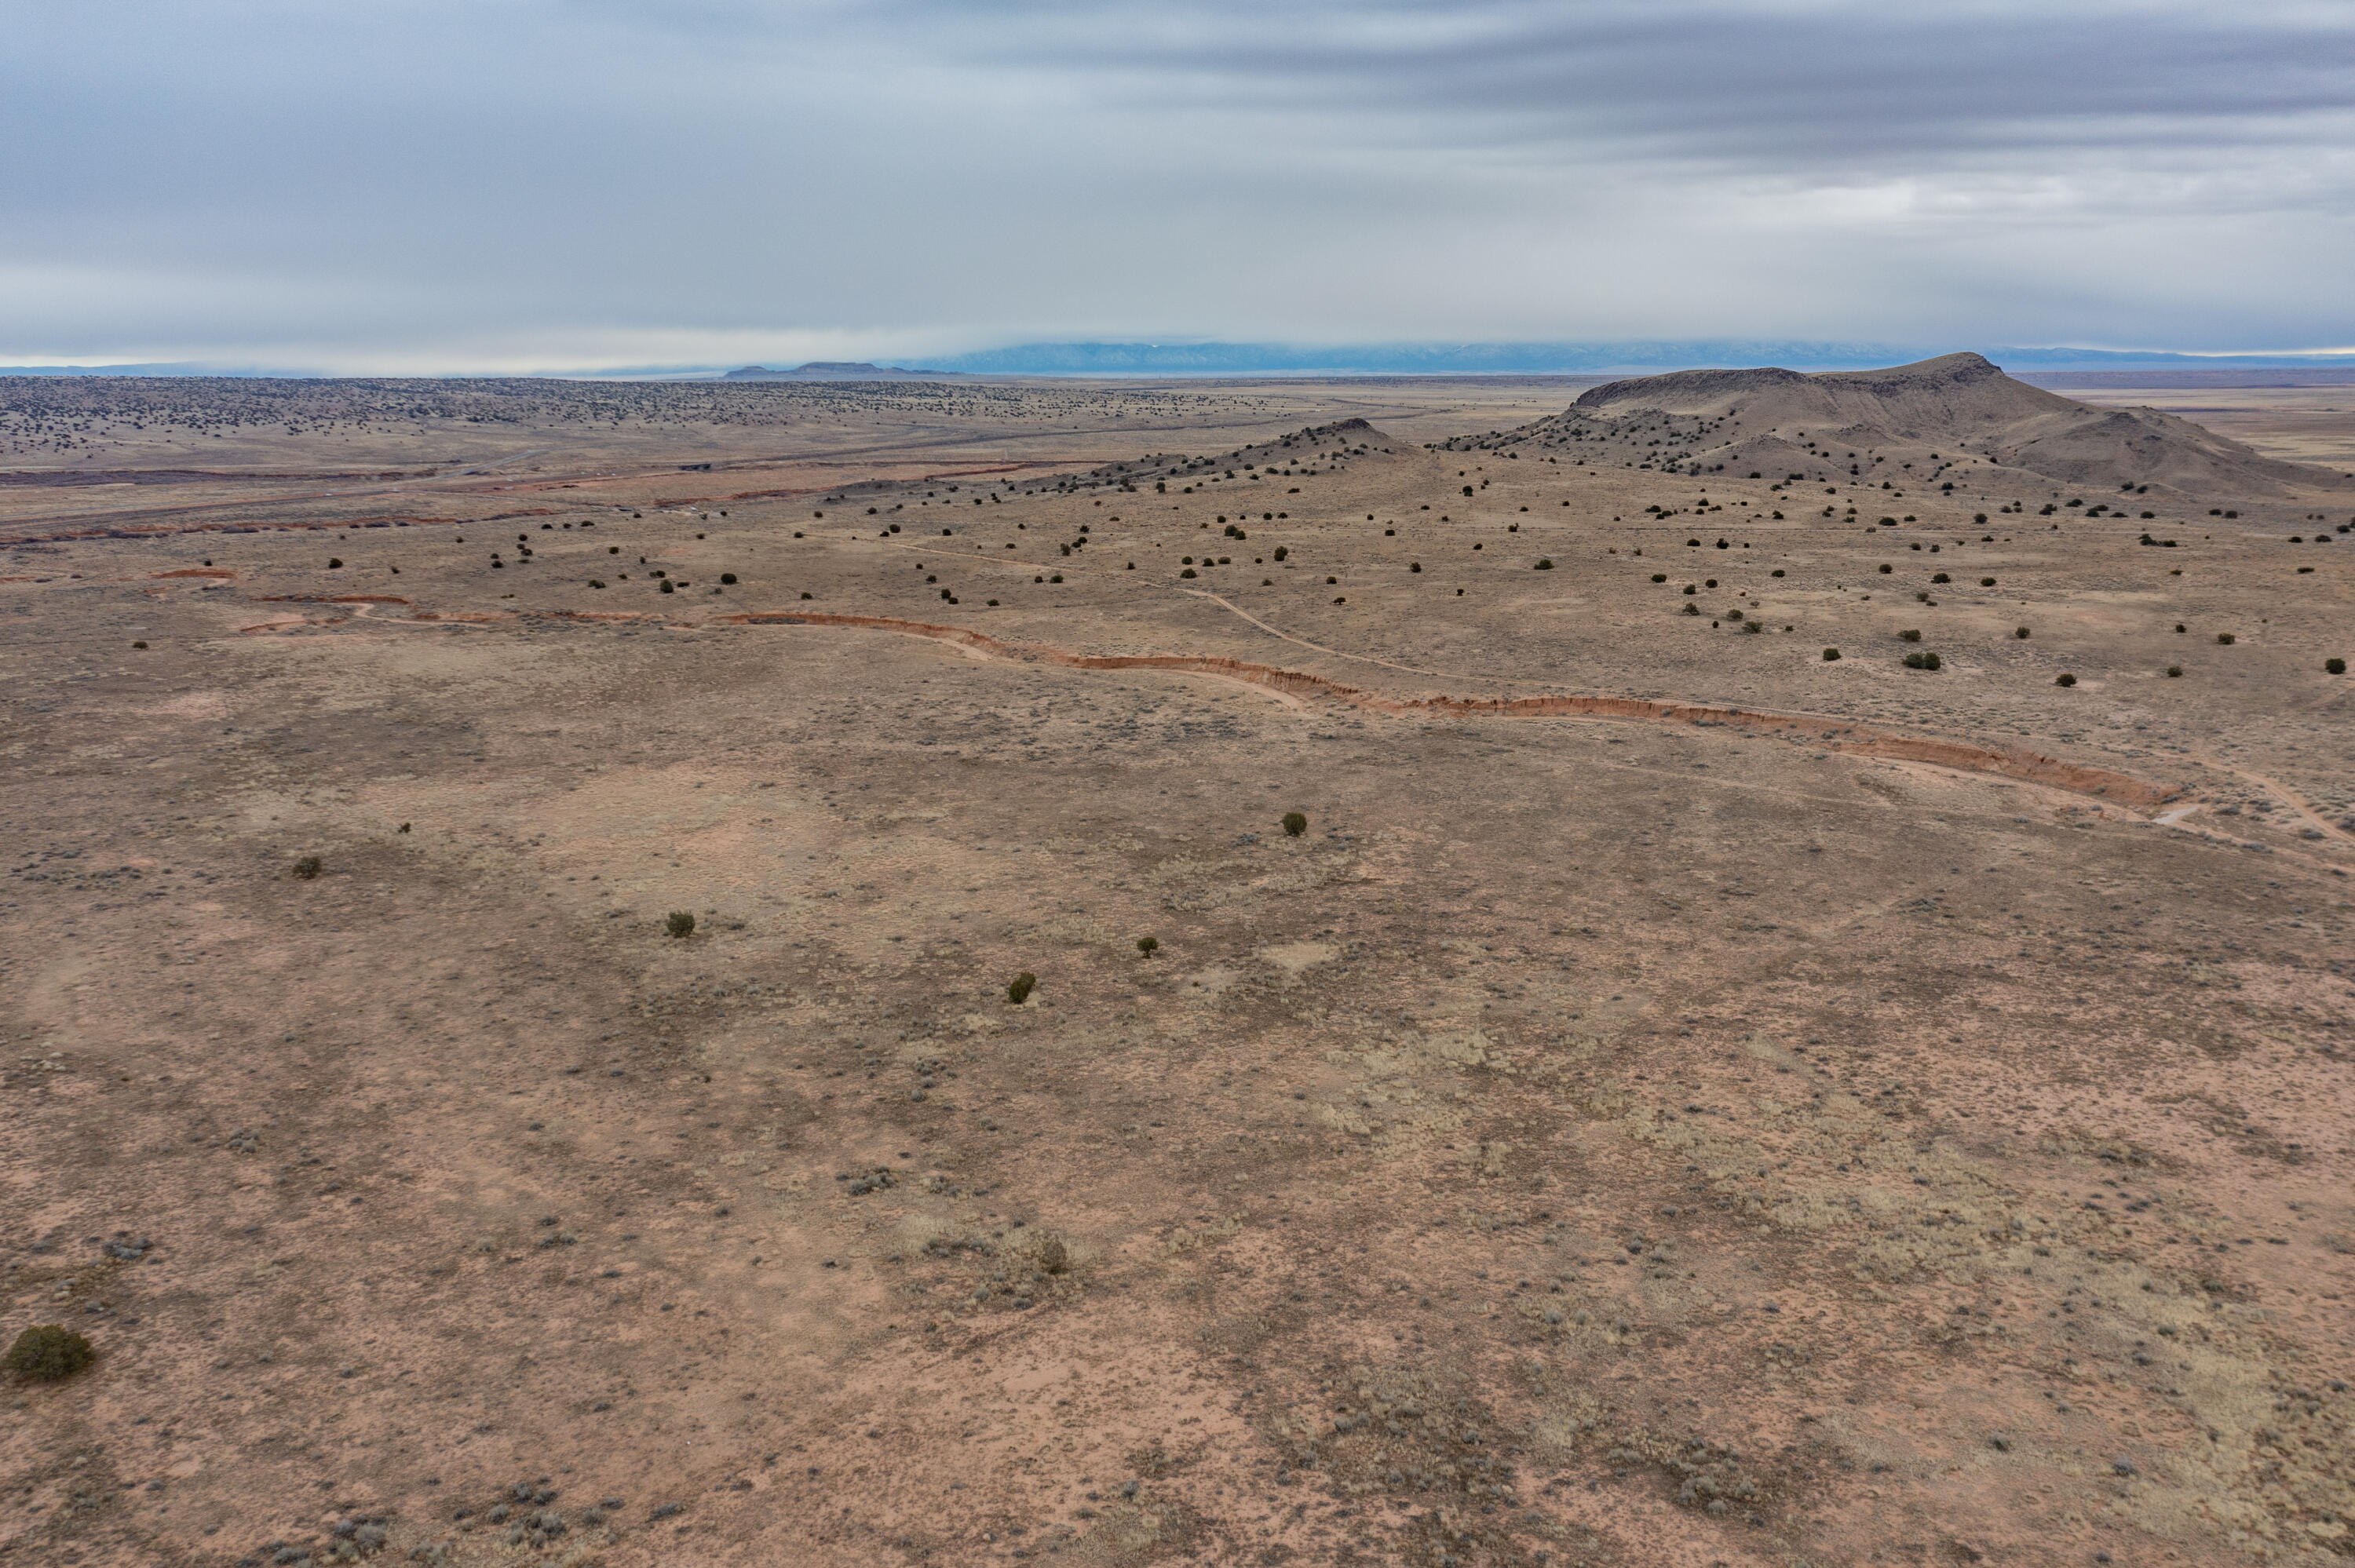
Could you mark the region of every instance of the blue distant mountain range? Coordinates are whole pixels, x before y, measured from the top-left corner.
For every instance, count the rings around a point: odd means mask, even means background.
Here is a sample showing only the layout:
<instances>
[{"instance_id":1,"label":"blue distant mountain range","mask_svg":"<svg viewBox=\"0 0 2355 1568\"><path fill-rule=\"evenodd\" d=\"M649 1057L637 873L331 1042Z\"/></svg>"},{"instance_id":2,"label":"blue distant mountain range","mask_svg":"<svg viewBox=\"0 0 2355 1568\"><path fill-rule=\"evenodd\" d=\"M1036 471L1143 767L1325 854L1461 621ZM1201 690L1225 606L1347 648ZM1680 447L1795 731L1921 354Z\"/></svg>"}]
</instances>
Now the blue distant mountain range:
<instances>
[{"instance_id":1,"label":"blue distant mountain range","mask_svg":"<svg viewBox=\"0 0 2355 1568\"><path fill-rule=\"evenodd\" d=\"M983 375L1220 375L1332 374L1393 375L1541 374L1627 375L1702 366L1774 366L1800 370L1860 369L1912 362L1969 347L2007 367L2030 370L2163 367L2190 369L2355 367L2355 354L2211 356L2169 352L1767 340L1667 340L1604 343L1387 344L1334 346L1225 343L1093 343L1040 344L903 361L905 368Z\"/></svg>"},{"instance_id":2,"label":"blue distant mountain range","mask_svg":"<svg viewBox=\"0 0 2355 1568\"><path fill-rule=\"evenodd\" d=\"M1966 347L2015 372L2161 369L2210 372L2253 369L2355 374L2355 353L2208 355L2163 351L1824 341L1706 339L1605 342L1408 343L1327 345L1212 342L1087 342L1031 344L946 355L903 358L888 365L825 362L774 372L748 367L731 373L738 378L887 379L896 370L936 375L1087 376L1282 376L1644 375L1687 368L1773 366L1805 371L1856 369L1910 363ZM0 366L0 376L317 377L317 371L182 363ZM554 378L703 379L730 373L718 366L617 366L600 371L551 373Z\"/></svg>"}]
</instances>

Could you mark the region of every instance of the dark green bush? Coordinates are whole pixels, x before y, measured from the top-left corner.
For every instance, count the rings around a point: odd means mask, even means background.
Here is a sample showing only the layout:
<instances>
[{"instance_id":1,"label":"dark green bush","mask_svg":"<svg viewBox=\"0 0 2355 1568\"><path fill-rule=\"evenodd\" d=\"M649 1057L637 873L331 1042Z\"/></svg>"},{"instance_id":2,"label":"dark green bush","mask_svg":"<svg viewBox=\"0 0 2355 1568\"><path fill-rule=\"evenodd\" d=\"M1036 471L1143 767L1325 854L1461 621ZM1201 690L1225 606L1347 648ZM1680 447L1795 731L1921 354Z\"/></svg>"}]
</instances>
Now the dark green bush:
<instances>
[{"instance_id":1,"label":"dark green bush","mask_svg":"<svg viewBox=\"0 0 2355 1568\"><path fill-rule=\"evenodd\" d=\"M311 880L319 875L323 868L321 858L315 855L306 855L296 860L291 868L292 874L301 880Z\"/></svg>"},{"instance_id":2,"label":"dark green bush","mask_svg":"<svg viewBox=\"0 0 2355 1568\"><path fill-rule=\"evenodd\" d=\"M691 911L676 910L669 913L666 921L666 930L673 938L684 938L691 936L696 927L696 916Z\"/></svg>"},{"instance_id":3,"label":"dark green bush","mask_svg":"<svg viewBox=\"0 0 2355 1568\"><path fill-rule=\"evenodd\" d=\"M1553 569L1553 564L1550 558L1541 557L1536 564L1533 569L1541 570L1549 570Z\"/></svg>"},{"instance_id":4,"label":"dark green bush","mask_svg":"<svg viewBox=\"0 0 2355 1568\"><path fill-rule=\"evenodd\" d=\"M1952 579L1949 574L1943 572L1933 575L1932 583L1941 585L1950 583Z\"/></svg>"},{"instance_id":5,"label":"dark green bush","mask_svg":"<svg viewBox=\"0 0 2355 1568\"><path fill-rule=\"evenodd\" d=\"M27 1327L15 1340L5 1357L5 1371L21 1379L35 1382L59 1382L87 1369L95 1360L95 1348L84 1335L57 1324Z\"/></svg>"},{"instance_id":6,"label":"dark green bush","mask_svg":"<svg viewBox=\"0 0 2355 1568\"><path fill-rule=\"evenodd\" d=\"M1281 818L1281 825L1284 832L1289 836L1298 837L1304 834L1307 826L1307 820L1305 814L1295 810L1287 812Z\"/></svg>"},{"instance_id":7,"label":"dark green bush","mask_svg":"<svg viewBox=\"0 0 2355 1568\"><path fill-rule=\"evenodd\" d=\"M1288 556L1288 546L1277 546L1273 554L1273 558L1279 562L1284 561Z\"/></svg>"},{"instance_id":8,"label":"dark green bush","mask_svg":"<svg viewBox=\"0 0 2355 1568\"><path fill-rule=\"evenodd\" d=\"M2216 641L2220 645L2232 645L2236 640L2233 633L2225 632L2217 634Z\"/></svg>"},{"instance_id":9,"label":"dark green bush","mask_svg":"<svg viewBox=\"0 0 2355 1568\"><path fill-rule=\"evenodd\" d=\"M1668 580L1665 573L1654 573L1650 579L1654 584L1663 583Z\"/></svg>"},{"instance_id":10,"label":"dark green bush","mask_svg":"<svg viewBox=\"0 0 2355 1568\"><path fill-rule=\"evenodd\" d=\"M1888 564L1882 564L1878 568L1879 572L1883 575L1888 575L1891 573L1893 569L1891 566Z\"/></svg>"},{"instance_id":11,"label":"dark green bush","mask_svg":"<svg viewBox=\"0 0 2355 1568\"><path fill-rule=\"evenodd\" d=\"M1996 586L1997 580L1993 577L1981 577L1979 587L1989 588Z\"/></svg>"},{"instance_id":12,"label":"dark green bush","mask_svg":"<svg viewBox=\"0 0 2355 1568\"><path fill-rule=\"evenodd\" d=\"M1008 984L1007 991L1009 1001L1013 1005L1022 1005L1037 986L1037 977L1031 971L1022 971Z\"/></svg>"},{"instance_id":13,"label":"dark green bush","mask_svg":"<svg viewBox=\"0 0 2355 1568\"><path fill-rule=\"evenodd\" d=\"M721 584L727 586L733 586L739 581L735 573L722 573L719 579Z\"/></svg>"},{"instance_id":14,"label":"dark green bush","mask_svg":"<svg viewBox=\"0 0 2355 1568\"><path fill-rule=\"evenodd\" d=\"M1898 634L1901 640L1909 642L1917 642L1921 641L1922 632L1917 629L1903 629Z\"/></svg>"},{"instance_id":15,"label":"dark green bush","mask_svg":"<svg viewBox=\"0 0 2355 1568\"><path fill-rule=\"evenodd\" d=\"M1838 662L1841 657L1840 651L1835 647L1825 647L1822 652L1822 658L1824 662Z\"/></svg>"},{"instance_id":16,"label":"dark green bush","mask_svg":"<svg viewBox=\"0 0 2355 1568\"><path fill-rule=\"evenodd\" d=\"M2073 673L2064 673L2056 677L2055 684L2063 687L2072 687L2078 683Z\"/></svg>"},{"instance_id":17,"label":"dark green bush","mask_svg":"<svg viewBox=\"0 0 2355 1568\"><path fill-rule=\"evenodd\" d=\"M2030 638L2031 634L2030 628L2023 626L2016 629L2015 637L2019 640L2027 640Z\"/></svg>"},{"instance_id":18,"label":"dark green bush","mask_svg":"<svg viewBox=\"0 0 2355 1568\"><path fill-rule=\"evenodd\" d=\"M1141 954L1149 955L1156 951L1158 946L1157 938L1148 935L1136 939L1136 948Z\"/></svg>"},{"instance_id":19,"label":"dark green bush","mask_svg":"<svg viewBox=\"0 0 2355 1568\"><path fill-rule=\"evenodd\" d=\"M2171 665L2167 667L2165 673L2169 678L2180 678L2183 673L2181 665Z\"/></svg>"},{"instance_id":20,"label":"dark green bush","mask_svg":"<svg viewBox=\"0 0 2355 1568\"><path fill-rule=\"evenodd\" d=\"M1906 654L1903 660L1904 667L1930 671L1935 671L1942 668L1940 655L1932 652L1923 652Z\"/></svg>"},{"instance_id":21,"label":"dark green bush","mask_svg":"<svg viewBox=\"0 0 2355 1568\"><path fill-rule=\"evenodd\" d=\"M2326 660L2324 666L2326 673L2333 675L2345 674L2347 668L2347 662L2344 658L2333 657Z\"/></svg>"}]
</instances>

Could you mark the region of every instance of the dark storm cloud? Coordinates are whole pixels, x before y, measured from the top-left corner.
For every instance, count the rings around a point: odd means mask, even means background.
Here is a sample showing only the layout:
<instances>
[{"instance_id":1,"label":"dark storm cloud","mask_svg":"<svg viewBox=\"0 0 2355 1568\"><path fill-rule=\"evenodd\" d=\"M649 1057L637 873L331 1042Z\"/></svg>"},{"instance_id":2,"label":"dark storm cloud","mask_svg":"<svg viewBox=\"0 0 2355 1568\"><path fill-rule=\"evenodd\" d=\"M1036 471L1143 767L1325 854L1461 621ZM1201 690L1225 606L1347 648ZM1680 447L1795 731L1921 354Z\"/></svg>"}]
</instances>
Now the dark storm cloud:
<instances>
[{"instance_id":1,"label":"dark storm cloud","mask_svg":"<svg viewBox=\"0 0 2355 1568\"><path fill-rule=\"evenodd\" d=\"M549 366L929 352L1036 337L1167 334L1322 339L1764 335L2286 347L2355 340L2342 278L2355 178L2355 16L2343 5L1141 5L622 3L618 0L317 5L151 2L103 11L1 4L0 360L228 357L392 368Z\"/></svg>"}]
</instances>

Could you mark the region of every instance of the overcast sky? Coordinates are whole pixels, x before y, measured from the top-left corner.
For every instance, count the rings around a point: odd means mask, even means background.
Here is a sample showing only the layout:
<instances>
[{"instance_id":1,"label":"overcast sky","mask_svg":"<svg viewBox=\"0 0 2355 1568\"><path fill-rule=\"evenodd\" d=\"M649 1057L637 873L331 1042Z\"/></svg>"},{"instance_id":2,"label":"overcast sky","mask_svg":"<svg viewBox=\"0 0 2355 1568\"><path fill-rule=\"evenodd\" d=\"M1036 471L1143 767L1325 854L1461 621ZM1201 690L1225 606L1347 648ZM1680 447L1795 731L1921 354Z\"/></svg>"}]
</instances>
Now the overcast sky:
<instances>
[{"instance_id":1,"label":"overcast sky","mask_svg":"<svg viewBox=\"0 0 2355 1568\"><path fill-rule=\"evenodd\" d=\"M1208 338L1304 342L1753 337L2263 350L2355 345L2355 5L2254 0L2117 4L2080 0L1358 1L881 0L210 0L0 1L0 363L199 360L400 373L906 356L1038 340Z\"/></svg>"}]
</instances>

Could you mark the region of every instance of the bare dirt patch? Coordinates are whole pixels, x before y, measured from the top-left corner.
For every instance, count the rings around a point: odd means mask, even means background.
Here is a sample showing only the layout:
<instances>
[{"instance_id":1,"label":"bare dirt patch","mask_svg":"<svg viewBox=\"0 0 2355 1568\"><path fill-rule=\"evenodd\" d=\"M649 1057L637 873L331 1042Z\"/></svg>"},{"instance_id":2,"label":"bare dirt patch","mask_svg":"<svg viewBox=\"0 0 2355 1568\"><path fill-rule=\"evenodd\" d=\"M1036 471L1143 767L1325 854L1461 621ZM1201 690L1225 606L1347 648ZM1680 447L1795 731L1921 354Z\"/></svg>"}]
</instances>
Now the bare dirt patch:
<instances>
[{"instance_id":1,"label":"bare dirt patch","mask_svg":"<svg viewBox=\"0 0 2355 1568\"><path fill-rule=\"evenodd\" d=\"M1561 410L1574 388L1301 386L791 392L586 440L545 408L467 451L403 435L340 459L408 477L218 493L161 450L167 485L15 485L0 495L8 658L0 772L0 1338L54 1322L91 1338L91 1367L0 1391L0 1554L38 1563L1416 1563L2336 1562L2349 1552L2350 859L2345 681L2323 672L2350 621L2336 493L2121 497L2046 482L1815 484L1422 444ZM299 475L301 438L271 434L240 463Z\"/></svg>"}]
</instances>

